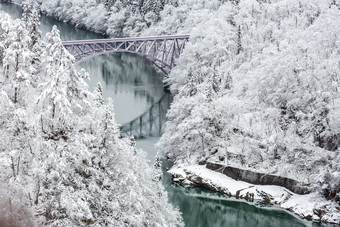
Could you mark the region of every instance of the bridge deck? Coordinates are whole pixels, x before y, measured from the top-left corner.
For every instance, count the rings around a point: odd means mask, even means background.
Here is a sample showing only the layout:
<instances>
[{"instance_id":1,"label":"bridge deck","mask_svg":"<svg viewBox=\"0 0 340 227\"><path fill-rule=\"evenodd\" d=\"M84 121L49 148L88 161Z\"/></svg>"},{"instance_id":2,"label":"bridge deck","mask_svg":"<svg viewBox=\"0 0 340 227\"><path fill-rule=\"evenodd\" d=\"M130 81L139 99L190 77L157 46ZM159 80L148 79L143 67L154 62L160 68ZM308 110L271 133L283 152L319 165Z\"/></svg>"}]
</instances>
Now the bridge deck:
<instances>
[{"instance_id":1,"label":"bridge deck","mask_svg":"<svg viewBox=\"0 0 340 227\"><path fill-rule=\"evenodd\" d=\"M81 40L63 41L64 46L65 45L84 44L103 43L112 42L117 42L134 41L155 40L164 40L183 39L189 39L190 35L169 35L167 36L156 36L136 37L119 38L101 39L97 39L85 40Z\"/></svg>"}]
</instances>

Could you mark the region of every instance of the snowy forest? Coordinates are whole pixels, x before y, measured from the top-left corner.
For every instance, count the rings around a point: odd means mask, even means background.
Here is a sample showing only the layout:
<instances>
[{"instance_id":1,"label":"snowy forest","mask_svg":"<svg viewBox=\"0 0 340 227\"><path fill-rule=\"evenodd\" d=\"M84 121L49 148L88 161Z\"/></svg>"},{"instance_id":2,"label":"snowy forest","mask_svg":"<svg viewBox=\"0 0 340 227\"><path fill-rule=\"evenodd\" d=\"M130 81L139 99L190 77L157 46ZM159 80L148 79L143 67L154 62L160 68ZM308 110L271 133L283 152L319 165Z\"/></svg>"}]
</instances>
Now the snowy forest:
<instances>
[{"instance_id":1,"label":"snowy forest","mask_svg":"<svg viewBox=\"0 0 340 227\"><path fill-rule=\"evenodd\" d=\"M190 41L168 80L175 95L175 99L168 114L169 119L166 131L158 145L159 150L175 158L177 164L213 162L242 169L285 177L296 180L310 187L311 191L327 199L329 206L339 207L340 203L340 80L340 18L339 1L296 0L274 0L270 1L243 0L222 2L215 1L193 1L182 3L188 8L187 13L171 7L153 31L170 29L174 32L190 32ZM184 22L175 27L174 14ZM339 215L339 210L333 208L333 212Z\"/></svg>"},{"instance_id":2,"label":"snowy forest","mask_svg":"<svg viewBox=\"0 0 340 227\"><path fill-rule=\"evenodd\" d=\"M303 1L258 1L247 0L236 3L230 2L219 5L213 5L211 10L202 0L202 8L191 9L184 17L184 23L177 27L177 31L190 31L190 41L176 67L172 72L168 80L175 95L175 100L168 115L170 119L159 146L163 152L174 155L178 161L198 162L202 159L220 159L229 164L283 175L313 184L313 187L327 191L338 191L340 185L339 170L339 147L340 143L339 106L340 43L338 38L340 34L340 13L337 2ZM163 19L171 24L173 12ZM160 21L159 26L163 28L165 22Z\"/></svg>"},{"instance_id":3,"label":"snowy forest","mask_svg":"<svg viewBox=\"0 0 340 227\"><path fill-rule=\"evenodd\" d=\"M39 8L25 5L22 20L13 20L6 14L0 12L0 104L1 108L0 123L0 215L1 227L12 226L137 226L182 226L180 213L168 203L166 193L159 180L160 170L147 165L144 152L136 149L134 138L119 139L119 131L114 119L113 104L103 101L101 84L93 91L89 91L84 80L88 75L84 70L77 70L74 65L74 58L62 46L59 31L55 26L42 40L39 29Z\"/></svg>"},{"instance_id":4,"label":"snowy forest","mask_svg":"<svg viewBox=\"0 0 340 227\"><path fill-rule=\"evenodd\" d=\"M38 8L45 14L86 29L114 37L190 34L190 40L171 72L164 82L169 85L174 100L167 115L168 119L166 129L157 145L159 153L173 160L176 166L186 166L210 162L256 172L270 174L295 180L309 188L323 204L321 209L328 218L318 220L340 223L340 14L340 0L334 0L121 0L32 0L36 7L24 9L23 19L14 21L2 12L0 23L0 84L1 88L0 101L1 110L0 127L1 140L0 145L1 184L9 186L0 192L2 210L14 209L16 214L27 222L45 225L120 225L157 224L161 226L183 226L179 211L167 203L167 195L159 181L159 169L147 167L144 152L135 148L134 138L120 139L111 102L106 104L101 95L101 85L94 91L89 91L84 80L88 73L74 68L74 59L62 46L58 31L55 27L44 39L40 38ZM21 0L13 0L21 5Z\"/></svg>"},{"instance_id":5,"label":"snowy forest","mask_svg":"<svg viewBox=\"0 0 340 227\"><path fill-rule=\"evenodd\" d=\"M179 32L192 26L190 41L168 81L175 96L174 102L168 114L169 119L166 132L159 143L159 150L173 156L179 162L191 163L209 160L243 168L292 178L311 186L315 190L339 202L340 198L340 108L339 80L340 76L340 27L340 17L339 2L315 1L311 0L301 1L284 0L270 1L245 0L212 5L202 3L202 8L194 7L185 15L185 22L177 28ZM173 12L163 19L171 21ZM162 20L159 25L165 28Z\"/></svg>"},{"instance_id":6,"label":"snowy forest","mask_svg":"<svg viewBox=\"0 0 340 227\"><path fill-rule=\"evenodd\" d=\"M143 31L149 27L150 27L160 19L160 14L165 6L177 6L178 4L176 0L108 0L89 0L85 1L81 0L46 0L33 0L31 1L39 3L42 12L49 16L51 16L63 21L72 23L77 26L86 28L86 29L105 34L114 37L137 36ZM14 0L9 2L15 2L21 4L24 0Z\"/></svg>"}]
</instances>

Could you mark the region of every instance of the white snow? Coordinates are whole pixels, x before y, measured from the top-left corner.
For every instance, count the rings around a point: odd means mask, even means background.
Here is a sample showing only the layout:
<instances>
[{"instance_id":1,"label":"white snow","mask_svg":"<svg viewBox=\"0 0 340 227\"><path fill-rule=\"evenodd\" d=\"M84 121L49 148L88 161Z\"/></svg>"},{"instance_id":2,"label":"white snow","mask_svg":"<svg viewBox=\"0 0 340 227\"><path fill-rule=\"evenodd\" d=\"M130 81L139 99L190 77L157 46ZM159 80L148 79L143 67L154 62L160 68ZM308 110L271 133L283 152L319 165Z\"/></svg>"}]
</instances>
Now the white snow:
<instances>
[{"instance_id":1,"label":"white snow","mask_svg":"<svg viewBox=\"0 0 340 227\"><path fill-rule=\"evenodd\" d=\"M291 211L301 217L311 219L315 221L323 221L334 223L340 223L340 213L335 202L331 201L328 201L318 193L312 193L304 195L299 195L294 193L283 187L268 185L256 185L241 181L237 181L223 174L208 169L203 165L178 165L169 170L168 172L175 177L174 180L189 185L194 183L188 179L195 177L202 178L202 182L208 185L234 197L236 197L237 192L239 191L239 196L244 198L247 194L254 193L254 199L262 201L264 200L264 195L269 196L271 204L275 204L284 209ZM318 209L325 211L325 214L323 215L321 220L319 216L315 214Z\"/></svg>"},{"instance_id":2,"label":"white snow","mask_svg":"<svg viewBox=\"0 0 340 227\"><path fill-rule=\"evenodd\" d=\"M37 6L24 5L23 19L14 21L6 14L0 12L0 69L0 102L0 226L7 226L127 226L183 226L180 212L168 202L167 194L159 179L161 170L148 166L145 152L136 148L133 138L121 139L113 111L113 104L104 102L100 83L93 92L89 91L85 80L88 74L83 70L77 70L74 64L74 58L63 46L58 30L55 25L51 32L47 33L44 40L40 39L39 22L39 12Z\"/></svg>"}]
</instances>

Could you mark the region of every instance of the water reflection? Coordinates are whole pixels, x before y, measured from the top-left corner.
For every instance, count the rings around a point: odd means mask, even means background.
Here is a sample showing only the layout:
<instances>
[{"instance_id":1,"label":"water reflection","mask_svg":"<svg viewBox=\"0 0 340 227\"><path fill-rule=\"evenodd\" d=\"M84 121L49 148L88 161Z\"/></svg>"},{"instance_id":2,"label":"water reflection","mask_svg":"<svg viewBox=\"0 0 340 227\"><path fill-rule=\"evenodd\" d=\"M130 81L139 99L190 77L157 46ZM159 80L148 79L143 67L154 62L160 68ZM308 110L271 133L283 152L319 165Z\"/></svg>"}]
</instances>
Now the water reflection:
<instances>
[{"instance_id":1,"label":"water reflection","mask_svg":"<svg viewBox=\"0 0 340 227\"><path fill-rule=\"evenodd\" d=\"M85 61L79 65L89 72L91 79L88 83L91 89L99 82L102 84L105 98L111 97L114 103L116 120L120 124L128 122L145 112L152 104L160 99L164 95L164 91L162 81L162 75L156 72L151 64L143 58L127 53L122 54L117 53L113 54L102 55ZM76 28L72 25L58 21L50 17L41 15L41 28L43 36L52 29L53 24L58 26L62 40L79 40L104 38L102 35ZM8 13L14 18L20 18L22 13L21 7L10 3L0 3L0 9Z\"/></svg>"},{"instance_id":2,"label":"water reflection","mask_svg":"<svg viewBox=\"0 0 340 227\"><path fill-rule=\"evenodd\" d=\"M130 121L147 111L150 106L161 98L164 94L164 90L162 81L163 75L156 72L151 63L144 59L135 55L126 53L110 53L112 54L103 55L87 60L79 65L91 74L91 79L88 83L90 87L94 88L99 81L103 87L103 94L105 98L112 98L114 103L116 119L118 123L125 123Z\"/></svg>"},{"instance_id":3,"label":"water reflection","mask_svg":"<svg viewBox=\"0 0 340 227\"><path fill-rule=\"evenodd\" d=\"M0 1L1 5L0 3L0 10L5 12L9 14L12 18L17 19L17 18L21 18L22 12L21 8L19 6L15 5L14 7L12 3L2 2Z\"/></svg>"},{"instance_id":4,"label":"water reflection","mask_svg":"<svg viewBox=\"0 0 340 227\"><path fill-rule=\"evenodd\" d=\"M291 226L302 227L307 225L301 220L296 218L284 211L278 210L262 209L252 205L238 201L229 200L219 197L219 195L213 195L204 189L190 188L185 189L179 186L173 188L169 194L169 198L173 203L178 205L183 213L183 217L187 226L205 227L208 226L232 226L253 227L257 226L261 227L265 226L286 227Z\"/></svg>"},{"instance_id":5,"label":"water reflection","mask_svg":"<svg viewBox=\"0 0 340 227\"><path fill-rule=\"evenodd\" d=\"M240 200L233 199L206 189L197 187L184 187L171 181L171 176L165 171L171 166L170 162L163 160L163 184L168 192L169 201L180 209L186 226L189 227L251 227L303 227L307 226L316 227L334 227L338 225L330 225L322 223L314 223L304 220L285 211L274 207L264 207L261 205L254 203L247 203Z\"/></svg>"},{"instance_id":6,"label":"water reflection","mask_svg":"<svg viewBox=\"0 0 340 227\"><path fill-rule=\"evenodd\" d=\"M40 27L42 33L42 37L44 37L46 33L51 31L53 26L56 25L60 31L61 38L65 41L69 40L73 40L94 39L103 38L103 36L102 35L91 32L81 29L76 28L72 25L56 20L50 17L44 16L46 15L41 15L40 26ZM22 11L21 7L12 3L2 2L0 0L0 10L4 11L9 14L13 18L21 18L22 12Z\"/></svg>"}]
</instances>

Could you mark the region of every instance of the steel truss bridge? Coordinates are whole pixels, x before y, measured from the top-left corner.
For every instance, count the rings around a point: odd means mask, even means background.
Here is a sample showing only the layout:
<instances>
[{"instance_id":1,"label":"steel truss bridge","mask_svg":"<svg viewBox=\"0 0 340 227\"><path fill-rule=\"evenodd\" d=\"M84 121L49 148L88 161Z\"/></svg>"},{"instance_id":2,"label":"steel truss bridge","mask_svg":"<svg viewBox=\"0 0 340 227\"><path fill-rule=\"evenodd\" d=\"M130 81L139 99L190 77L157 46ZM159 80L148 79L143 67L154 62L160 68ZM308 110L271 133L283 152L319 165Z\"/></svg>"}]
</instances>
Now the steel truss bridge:
<instances>
[{"instance_id":1,"label":"steel truss bridge","mask_svg":"<svg viewBox=\"0 0 340 227\"><path fill-rule=\"evenodd\" d=\"M67 41L63 42L63 46L75 57L77 63L96 56L109 53L120 52L131 53L136 54L152 62L167 75L176 64L176 59L178 59L189 39L189 35L173 35L171 36L140 37L130 38L97 39L89 40L81 40Z\"/></svg>"},{"instance_id":2,"label":"steel truss bridge","mask_svg":"<svg viewBox=\"0 0 340 227\"><path fill-rule=\"evenodd\" d=\"M184 50L185 46L189 39L189 35L174 35L170 36L141 37L131 38L124 38L102 39L84 40L64 41L63 46L75 57L76 63L78 63L99 55L118 52L123 53L129 53L136 54L150 61L167 75L169 74L172 68L176 65L176 61ZM133 136L136 138L141 138L151 136L157 136L162 134L164 130L164 125L166 121L166 114L172 100L172 96L168 93L163 96L160 100L152 105L145 113L133 120L120 126L121 134L122 137L129 136Z\"/></svg>"}]
</instances>

